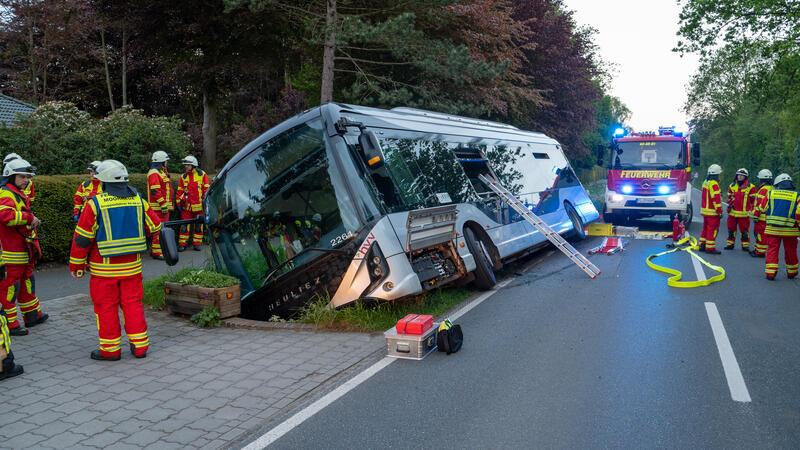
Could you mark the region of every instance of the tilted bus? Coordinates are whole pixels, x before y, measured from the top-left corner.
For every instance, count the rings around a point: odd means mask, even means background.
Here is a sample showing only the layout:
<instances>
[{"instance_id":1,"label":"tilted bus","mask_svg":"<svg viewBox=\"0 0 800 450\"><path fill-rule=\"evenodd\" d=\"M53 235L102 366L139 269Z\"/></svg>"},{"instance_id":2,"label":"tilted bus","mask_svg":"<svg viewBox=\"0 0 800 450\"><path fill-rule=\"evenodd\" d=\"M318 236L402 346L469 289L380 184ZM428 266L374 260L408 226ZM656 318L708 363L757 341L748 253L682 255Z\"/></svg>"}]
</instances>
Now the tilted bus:
<instances>
[{"instance_id":1,"label":"tilted bus","mask_svg":"<svg viewBox=\"0 0 800 450\"><path fill-rule=\"evenodd\" d=\"M477 179L480 173L494 176L559 233L583 236L583 226L600 216L577 178L558 142L540 133L524 131L513 126L407 108L387 110L331 103L307 111L279 124L245 146L217 175L206 198L206 224L215 266L241 279L243 317L259 320L294 315L313 299L327 299L337 308L360 299L392 302L469 276L479 288L488 289L495 284L494 272L506 262L547 244L544 237Z\"/></svg>"}]
</instances>

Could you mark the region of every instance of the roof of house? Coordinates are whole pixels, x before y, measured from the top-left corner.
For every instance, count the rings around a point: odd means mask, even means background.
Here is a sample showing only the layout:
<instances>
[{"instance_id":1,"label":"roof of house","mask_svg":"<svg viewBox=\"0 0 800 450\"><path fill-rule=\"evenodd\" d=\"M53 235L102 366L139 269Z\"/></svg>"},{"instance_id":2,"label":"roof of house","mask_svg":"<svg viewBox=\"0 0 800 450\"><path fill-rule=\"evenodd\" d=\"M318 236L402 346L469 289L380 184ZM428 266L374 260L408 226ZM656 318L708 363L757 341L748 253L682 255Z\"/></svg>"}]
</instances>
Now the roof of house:
<instances>
[{"instance_id":1,"label":"roof of house","mask_svg":"<svg viewBox=\"0 0 800 450\"><path fill-rule=\"evenodd\" d=\"M35 109L35 107L31 105L11 97L1 94L0 95L0 125L11 126L14 124L17 114L21 113L24 114L31 114Z\"/></svg>"}]
</instances>

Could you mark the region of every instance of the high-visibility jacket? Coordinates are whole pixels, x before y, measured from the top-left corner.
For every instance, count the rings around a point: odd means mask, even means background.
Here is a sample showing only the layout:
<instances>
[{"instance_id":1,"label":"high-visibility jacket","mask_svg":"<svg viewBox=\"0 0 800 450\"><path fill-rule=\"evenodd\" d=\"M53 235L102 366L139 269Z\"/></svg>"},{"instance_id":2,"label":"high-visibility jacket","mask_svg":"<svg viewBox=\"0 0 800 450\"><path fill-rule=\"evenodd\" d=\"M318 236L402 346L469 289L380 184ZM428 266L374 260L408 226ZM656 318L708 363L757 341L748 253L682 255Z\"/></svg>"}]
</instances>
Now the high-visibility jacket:
<instances>
[{"instance_id":1,"label":"high-visibility jacket","mask_svg":"<svg viewBox=\"0 0 800 450\"><path fill-rule=\"evenodd\" d=\"M748 217L750 212L753 208L755 194L754 187L747 179L740 185L735 181L728 186L728 204L730 208L729 216L740 218Z\"/></svg>"},{"instance_id":2,"label":"high-visibility jacket","mask_svg":"<svg viewBox=\"0 0 800 450\"><path fill-rule=\"evenodd\" d=\"M764 210L766 207L766 202L768 201L769 193L772 191L773 187L772 185L761 185L758 189L755 195L753 210L753 214L755 221L759 222L763 222L766 220L766 216L759 213L760 210Z\"/></svg>"},{"instance_id":3,"label":"high-visibility jacket","mask_svg":"<svg viewBox=\"0 0 800 450\"><path fill-rule=\"evenodd\" d=\"M188 211L197 213L203 211L203 200L209 188L209 179L207 174L200 169L194 168L189 174L185 173L181 175L177 192L177 201L179 206Z\"/></svg>"},{"instance_id":4,"label":"high-visibility jacket","mask_svg":"<svg viewBox=\"0 0 800 450\"><path fill-rule=\"evenodd\" d=\"M160 170L153 168L148 171L147 178L148 190L147 195L149 206L159 212L163 210L171 211L174 209L173 202L172 184L169 173L163 166Z\"/></svg>"},{"instance_id":5,"label":"high-visibility jacket","mask_svg":"<svg viewBox=\"0 0 800 450\"><path fill-rule=\"evenodd\" d=\"M11 182L0 188L0 246L2 250L2 262L8 265L27 265L30 261L30 256L31 243L35 237L35 233L31 226L34 216L30 208L30 200Z\"/></svg>"},{"instance_id":6,"label":"high-visibility jacket","mask_svg":"<svg viewBox=\"0 0 800 450\"><path fill-rule=\"evenodd\" d=\"M722 216L721 189L718 180L705 180L702 186L701 199L701 216Z\"/></svg>"},{"instance_id":7,"label":"high-visibility jacket","mask_svg":"<svg viewBox=\"0 0 800 450\"><path fill-rule=\"evenodd\" d=\"M79 215L83 209L86 202L93 197L102 191L102 183L94 177L92 177L79 184L73 197L73 215Z\"/></svg>"},{"instance_id":8,"label":"high-visibility jacket","mask_svg":"<svg viewBox=\"0 0 800 450\"><path fill-rule=\"evenodd\" d=\"M777 189L773 189L770 193L763 213L766 219L766 225L765 234L779 236L800 236L800 230L798 223L800 220L800 195L795 191Z\"/></svg>"},{"instance_id":9,"label":"high-visibility jacket","mask_svg":"<svg viewBox=\"0 0 800 450\"><path fill-rule=\"evenodd\" d=\"M70 272L84 270L87 266L93 276L106 277L128 277L140 274L142 269L141 252L146 251L146 236L159 232L161 228L159 219L148 203L137 194L123 198L111 196L107 193L101 193L88 202L80 217L74 233L70 256Z\"/></svg>"},{"instance_id":10,"label":"high-visibility jacket","mask_svg":"<svg viewBox=\"0 0 800 450\"><path fill-rule=\"evenodd\" d=\"M28 198L30 203L34 201L36 196L36 192L33 180L30 180L28 184L26 186L22 191Z\"/></svg>"}]
</instances>

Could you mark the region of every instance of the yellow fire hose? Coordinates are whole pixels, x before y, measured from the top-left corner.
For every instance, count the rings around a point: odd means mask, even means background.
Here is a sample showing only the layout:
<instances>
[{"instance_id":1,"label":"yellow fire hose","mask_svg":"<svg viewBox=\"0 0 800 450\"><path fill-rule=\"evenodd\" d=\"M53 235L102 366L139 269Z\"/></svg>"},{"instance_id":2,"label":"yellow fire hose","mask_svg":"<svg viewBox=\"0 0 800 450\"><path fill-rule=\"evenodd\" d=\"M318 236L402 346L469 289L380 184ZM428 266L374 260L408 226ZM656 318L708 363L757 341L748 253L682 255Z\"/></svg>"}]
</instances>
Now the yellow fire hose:
<instances>
[{"instance_id":1,"label":"yellow fire hose","mask_svg":"<svg viewBox=\"0 0 800 450\"><path fill-rule=\"evenodd\" d=\"M693 251L698 249L698 243L695 237L688 235L674 244L672 249L656 254L649 255L646 259L646 263L651 269L672 275L667 282L669 287L684 288L691 288L707 286L725 279L725 272L724 268L709 263ZM705 280L689 281L681 281L683 273L672 268L662 266L655 264L652 260L656 258L677 251L685 251L689 253L691 257L695 258L702 264L719 274Z\"/></svg>"}]
</instances>

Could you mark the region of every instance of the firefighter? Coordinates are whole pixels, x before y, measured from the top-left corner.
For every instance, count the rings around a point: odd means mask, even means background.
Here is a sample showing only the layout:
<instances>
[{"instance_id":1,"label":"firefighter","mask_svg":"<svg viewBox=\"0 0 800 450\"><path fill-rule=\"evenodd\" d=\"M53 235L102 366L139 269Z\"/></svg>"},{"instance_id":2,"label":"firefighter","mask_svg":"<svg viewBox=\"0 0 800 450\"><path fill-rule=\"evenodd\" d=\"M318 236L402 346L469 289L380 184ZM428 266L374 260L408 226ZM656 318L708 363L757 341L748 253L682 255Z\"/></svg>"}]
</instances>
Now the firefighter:
<instances>
[{"instance_id":1,"label":"firefighter","mask_svg":"<svg viewBox=\"0 0 800 450\"><path fill-rule=\"evenodd\" d=\"M193 156L189 155L182 160L184 171L180 178L177 193L177 202L180 213L180 218L184 220L197 218L203 216L203 200L209 187L209 179L207 174L199 168L197 159ZM196 222L192 226L191 240L194 250L200 251L203 239L203 225ZM184 225L179 236L179 251L185 251L189 244L190 236L190 230L188 225Z\"/></svg>"},{"instance_id":2,"label":"firefighter","mask_svg":"<svg viewBox=\"0 0 800 450\"><path fill-rule=\"evenodd\" d=\"M157 151L152 154L150 169L147 176L148 192L147 191L148 202L162 223L168 221L170 216L170 212L174 209L173 202L172 184L168 170L167 163L169 158L166 152L162 151ZM163 260L164 259L160 243L160 237L158 233L153 235L151 245L151 256L155 259Z\"/></svg>"},{"instance_id":3,"label":"firefighter","mask_svg":"<svg viewBox=\"0 0 800 450\"><path fill-rule=\"evenodd\" d=\"M30 180L27 186L22 190L24 194L29 198L30 204L34 202L36 194L34 185L33 180ZM10 153L4 158L3 163L4 166L10 162L16 159L22 159L18 154L14 153ZM7 184L4 180L3 185Z\"/></svg>"},{"instance_id":4,"label":"firefighter","mask_svg":"<svg viewBox=\"0 0 800 450\"><path fill-rule=\"evenodd\" d=\"M17 315L17 302L26 327L33 327L48 320L48 315L43 313L38 299L35 293L35 281L34 272L35 264L41 255L41 251L36 234L36 229L41 222L31 211L29 200L23 191L34 175L36 169L20 157L9 161L4 167L3 174L6 184L0 190L0 245L2 249L2 259L6 269L6 277L0 283L0 299L7 318L10 334L15 336L28 335L28 329L22 327Z\"/></svg>"},{"instance_id":5,"label":"firefighter","mask_svg":"<svg viewBox=\"0 0 800 450\"><path fill-rule=\"evenodd\" d=\"M773 176L771 171L767 169L761 169L757 175L759 183L755 197L753 210L754 232L756 240L755 249L749 253L754 257L764 257L767 249L767 245L764 239L764 232L766 228L766 217L763 215L758 216L757 211L767 202L769 193L773 187Z\"/></svg>"},{"instance_id":6,"label":"firefighter","mask_svg":"<svg viewBox=\"0 0 800 450\"><path fill-rule=\"evenodd\" d=\"M73 277L81 279L87 267L90 274L90 294L94 307L99 338L99 349L92 351L90 357L95 360L115 361L121 359L121 333L118 309L122 309L124 324L131 353L137 358L144 358L149 348L149 341L143 305L142 261L141 253L147 250L146 236L159 232L161 225L157 215L135 190L128 185L128 172L124 165L115 160L107 160L102 162L98 168L97 178L102 182L103 191L88 202L81 215L74 234L71 248L69 269Z\"/></svg>"},{"instance_id":7,"label":"firefighter","mask_svg":"<svg viewBox=\"0 0 800 450\"><path fill-rule=\"evenodd\" d=\"M720 228L722 212L721 193L721 189L719 183L719 177L722 172L722 168L717 164L713 164L708 168L707 177L702 186L701 201L701 214L703 217L703 226L700 239L700 251L712 254L720 254L721 252L716 249L716 238Z\"/></svg>"},{"instance_id":8,"label":"firefighter","mask_svg":"<svg viewBox=\"0 0 800 450\"><path fill-rule=\"evenodd\" d=\"M734 248L736 240L736 230L739 230L741 237L742 250L750 252L749 237L750 221L749 216L753 208L755 193L755 187L748 181L749 173L744 167L736 171L734 182L729 185L728 190L728 206L727 210L728 214L727 222L728 236L725 249L730 250Z\"/></svg>"},{"instance_id":9,"label":"firefighter","mask_svg":"<svg viewBox=\"0 0 800 450\"><path fill-rule=\"evenodd\" d=\"M13 377L20 375L24 372L23 366L14 363L14 356L10 346L11 344L11 340L6 318L4 314L0 311L0 380Z\"/></svg>"},{"instance_id":10,"label":"firefighter","mask_svg":"<svg viewBox=\"0 0 800 450\"><path fill-rule=\"evenodd\" d=\"M767 279L772 281L776 278L779 266L779 256L781 243L784 247L784 255L788 278L795 278L798 273L798 260L797 247L800 234L800 196L796 190L791 178L788 174L783 173L775 177L773 189L769 193L766 201L753 213L757 216L765 215L766 225L764 234L767 245L765 273Z\"/></svg>"},{"instance_id":11,"label":"firefighter","mask_svg":"<svg viewBox=\"0 0 800 450\"><path fill-rule=\"evenodd\" d=\"M79 185L73 197L73 219L76 223L85 204L89 199L99 193L101 184L100 181L95 178L97 167L100 163L100 161L93 161L88 165L87 170L89 173L89 178L80 184Z\"/></svg>"}]
</instances>

